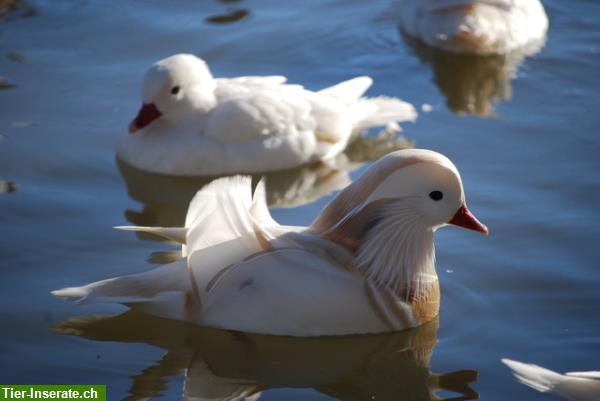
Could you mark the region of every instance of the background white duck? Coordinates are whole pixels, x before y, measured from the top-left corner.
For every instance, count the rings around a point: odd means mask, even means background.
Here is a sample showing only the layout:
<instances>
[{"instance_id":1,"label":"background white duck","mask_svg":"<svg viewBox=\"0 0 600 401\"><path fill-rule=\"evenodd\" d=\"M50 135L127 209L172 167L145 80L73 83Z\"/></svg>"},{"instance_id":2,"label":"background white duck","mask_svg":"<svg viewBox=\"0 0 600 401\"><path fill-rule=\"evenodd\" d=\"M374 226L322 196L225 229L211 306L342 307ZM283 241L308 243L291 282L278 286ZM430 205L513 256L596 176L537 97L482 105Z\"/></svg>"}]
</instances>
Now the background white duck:
<instances>
[{"instance_id":1,"label":"background white duck","mask_svg":"<svg viewBox=\"0 0 600 401\"><path fill-rule=\"evenodd\" d=\"M510 368L517 379L522 383L541 392L545 392L557 395L568 400L575 401L600 401L600 371L578 372L568 372L564 374L560 374L551 370L532 364L528 364L508 359L502 359L502 362Z\"/></svg>"},{"instance_id":2,"label":"background white duck","mask_svg":"<svg viewBox=\"0 0 600 401\"><path fill-rule=\"evenodd\" d=\"M402 4L401 17L401 28L405 33L422 41L431 46L458 53L501 54L529 46L539 46L539 42L543 42L548 28L548 20L543 6L539 0L407 0Z\"/></svg>"},{"instance_id":3,"label":"background white duck","mask_svg":"<svg viewBox=\"0 0 600 401\"><path fill-rule=\"evenodd\" d=\"M183 259L142 274L105 280L82 287L64 289L52 292L55 296L82 301L106 301L122 303L148 313L210 326L259 333L301 336L332 335L394 331L417 326L436 317L439 309L439 287L435 267L433 236L438 227L453 224L488 234L488 230L467 209L460 175L451 161L441 154L429 150L411 149L394 152L377 161L355 182L340 192L308 228L279 226L270 216L264 199L264 185L259 185L252 200L250 178L236 177L217 180L201 190L191 202L184 228L145 228L183 243Z\"/></svg>"},{"instance_id":4,"label":"background white duck","mask_svg":"<svg viewBox=\"0 0 600 401\"><path fill-rule=\"evenodd\" d=\"M223 78L215 79L204 61L192 54L178 54L156 62L146 73L143 85L143 104L137 116L129 126L130 135L124 135L118 144L117 157L137 168L157 173L173 175L215 175L244 172L249 173L279 170L333 157L344 150L353 132L369 127L393 124L404 121L414 121L416 113L412 105L395 98L387 97L365 98L361 97L372 83L372 79L364 75L317 92L308 91L299 85L286 84L286 78L281 76Z\"/></svg>"}]
</instances>

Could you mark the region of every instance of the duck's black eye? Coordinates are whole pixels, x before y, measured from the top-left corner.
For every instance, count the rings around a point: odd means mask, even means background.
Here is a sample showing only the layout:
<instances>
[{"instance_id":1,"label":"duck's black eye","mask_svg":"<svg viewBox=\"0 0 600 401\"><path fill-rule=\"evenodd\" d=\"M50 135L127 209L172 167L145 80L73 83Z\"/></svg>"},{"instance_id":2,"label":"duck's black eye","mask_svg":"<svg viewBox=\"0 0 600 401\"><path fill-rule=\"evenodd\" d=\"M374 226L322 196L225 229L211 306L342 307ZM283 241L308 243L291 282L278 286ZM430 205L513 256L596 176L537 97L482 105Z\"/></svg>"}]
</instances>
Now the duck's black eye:
<instances>
[{"instance_id":1,"label":"duck's black eye","mask_svg":"<svg viewBox=\"0 0 600 401\"><path fill-rule=\"evenodd\" d=\"M443 194L441 191L437 191L436 189L436 191L432 191L429 195L430 198L435 201L439 201L439 200L443 199Z\"/></svg>"},{"instance_id":2,"label":"duck's black eye","mask_svg":"<svg viewBox=\"0 0 600 401\"><path fill-rule=\"evenodd\" d=\"M179 93L180 89L180 87L178 86L174 86L171 90L171 94L173 95L177 95Z\"/></svg>"}]
</instances>

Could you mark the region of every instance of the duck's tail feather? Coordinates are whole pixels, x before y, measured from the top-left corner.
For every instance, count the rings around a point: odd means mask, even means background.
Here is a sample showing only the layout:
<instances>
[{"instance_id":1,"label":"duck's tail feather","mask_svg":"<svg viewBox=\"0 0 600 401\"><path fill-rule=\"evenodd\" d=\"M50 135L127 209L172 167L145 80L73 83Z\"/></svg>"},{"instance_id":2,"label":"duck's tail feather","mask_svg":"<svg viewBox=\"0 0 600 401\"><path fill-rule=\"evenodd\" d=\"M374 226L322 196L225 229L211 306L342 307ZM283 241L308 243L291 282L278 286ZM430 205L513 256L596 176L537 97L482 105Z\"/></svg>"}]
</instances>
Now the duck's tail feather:
<instances>
[{"instance_id":1,"label":"duck's tail feather","mask_svg":"<svg viewBox=\"0 0 600 401\"><path fill-rule=\"evenodd\" d=\"M587 371L585 372L568 372L564 374L571 377L583 378L596 380L600 380L600 371Z\"/></svg>"},{"instance_id":2,"label":"duck's tail feather","mask_svg":"<svg viewBox=\"0 0 600 401\"><path fill-rule=\"evenodd\" d=\"M362 98L355 102L351 107L351 111L354 118L354 126L357 130L375 126L384 126L391 124L407 121L414 122L417 117L417 113L414 107L409 103L393 97L380 96L372 98Z\"/></svg>"},{"instance_id":3,"label":"duck's tail feather","mask_svg":"<svg viewBox=\"0 0 600 401\"><path fill-rule=\"evenodd\" d=\"M143 273L107 279L79 287L71 287L53 291L50 293L57 297L81 303L86 302L98 302L119 303L129 305L141 303L150 303L178 297L184 297L191 287L187 267L187 261L185 258Z\"/></svg>"},{"instance_id":4,"label":"duck's tail feather","mask_svg":"<svg viewBox=\"0 0 600 401\"><path fill-rule=\"evenodd\" d=\"M184 227L159 227L137 226L115 226L114 229L125 231L130 231L150 233L182 244L186 244L186 239L187 229Z\"/></svg>"},{"instance_id":5,"label":"duck's tail feather","mask_svg":"<svg viewBox=\"0 0 600 401\"><path fill-rule=\"evenodd\" d=\"M332 86L321 90L317 93L334 97L349 105L358 100L367 90L371 86L373 82L372 78L365 76L360 76L349 80L347 80Z\"/></svg>"},{"instance_id":6,"label":"duck's tail feather","mask_svg":"<svg viewBox=\"0 0 600 401\"><path fill-rule=\"evenodd\" d=\"M565 380L565 376L545 368L532 364L528 364L504 358L501 361L509 367L515 376L520 382L541 392L547 392L553 390L556 386L556 385Z\"/></svg>"}]
</instances>

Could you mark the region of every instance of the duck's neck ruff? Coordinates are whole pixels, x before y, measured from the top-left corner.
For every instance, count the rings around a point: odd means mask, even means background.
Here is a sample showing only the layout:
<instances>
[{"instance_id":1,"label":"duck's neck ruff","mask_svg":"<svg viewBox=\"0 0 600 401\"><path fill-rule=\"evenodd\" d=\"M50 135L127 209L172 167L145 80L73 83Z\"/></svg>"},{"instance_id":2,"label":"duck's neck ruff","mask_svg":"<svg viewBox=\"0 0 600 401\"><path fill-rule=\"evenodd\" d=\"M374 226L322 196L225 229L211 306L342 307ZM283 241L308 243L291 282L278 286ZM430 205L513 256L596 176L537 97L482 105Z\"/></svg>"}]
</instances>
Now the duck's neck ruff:
<instances>
[{"instance_id":1,"label":"duck's neck ruff","mask_svg":"<svg viewBox=\"0 0 600 401\"><path fill-rule=\"evenodd\" d=\"M318 233L324 238L341 245L352 251L354 256L353 264L365 278L377 285L387 287L402 299L410 303L418 299L428 299L433 286L437 287L437 276L435 270L435 251L433 241L434 229L421 214L415 213L418 209L414 206L415 198L404 198L400 199L381 199L359 206L352 210L333 226Z\"/></svg>"},{"instance_id":2,"label":"duck's neck ruff","mask_svg":"<svg viewBox=\"0 0 600 401\"><path fill-rule=\"evenodd\" d=\"M377 223L367 231L356 254L356 263L363 272L366 278L381 286L387 286L399 296L407 301L422 298L430 289L430 284L434 284L437 280L435 269L435 250L433 241L434 231L420 214L415 214L415 208L410 205L414 201L409 198L388 202L377 211Z\"/></svg>"}]
</instances>

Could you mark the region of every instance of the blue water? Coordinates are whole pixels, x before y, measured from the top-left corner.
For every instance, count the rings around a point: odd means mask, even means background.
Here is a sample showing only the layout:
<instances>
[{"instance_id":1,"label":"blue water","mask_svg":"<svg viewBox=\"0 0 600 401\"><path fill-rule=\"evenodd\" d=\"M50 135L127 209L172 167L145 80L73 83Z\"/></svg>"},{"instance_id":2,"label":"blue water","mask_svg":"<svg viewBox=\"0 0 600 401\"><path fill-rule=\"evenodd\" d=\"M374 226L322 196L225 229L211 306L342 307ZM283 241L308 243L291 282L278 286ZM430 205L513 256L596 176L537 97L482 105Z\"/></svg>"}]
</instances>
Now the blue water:
<instances>
[{"instance_id":1,"label":"blue water","mask_svg":"<svg viewBox=\"0 0 600 401\"><path fill-rule=\"evenodd\" d=\"M482 400L545 400L550 398L516 382L499 358L509 357L563 371L600 369L600 266L596 252L600 235L600 96L600 4L594 0L544 1L552 25L542 52L511 67L503 60L482 61L482 70L468 60L454 74L456 60L427 56L404 41L397 28L398 3L391 0L356 1L161 1L111 2L47 0L33 3L37 15L0 22L0 73L16 87L0 90L0 180L12 183L0 196L0 381L6 383L107 383L110 399L181 399L184 391L192 398L233 399L262 390L261 400L385 399L430 400L429 375L464 370L479 371L479 379L470 385ZM439 322L405 334L339 339L303 340L237 335L130 314L102 321L97 315L118 315L124 309L108 305L79 306L52 298L48 291L123 274L145 271L175 248L171 245L111 229L115 224L179 222L197 181L158 181L119 170L114 157L115 143L137 111L142 73L153 61L180 51L201 54L217 76L281 74L314 90L357 75L370 74L376 81L368 94L398 96L416 105L431 104L433 111L421 114L416 124L404 124L404 136L419 147L437 150L449 156L461 171L470 208L492 230L489 238L454 228L439 230L436 241L442 300ZM302 206L296 179L312 172L298 171L281 174L270 198L275 218L285 224L308 224L332 196L327 186ZM454 388L464 389L474 372L453 375ZM25 57L21 62L5 56L11 52ZM438 394L447 398L457 394L446 390ZM348 173L358 177L365 165ZM86 321L72 321L74 315L86 316Z\"/></svg>"}]
</instances>

